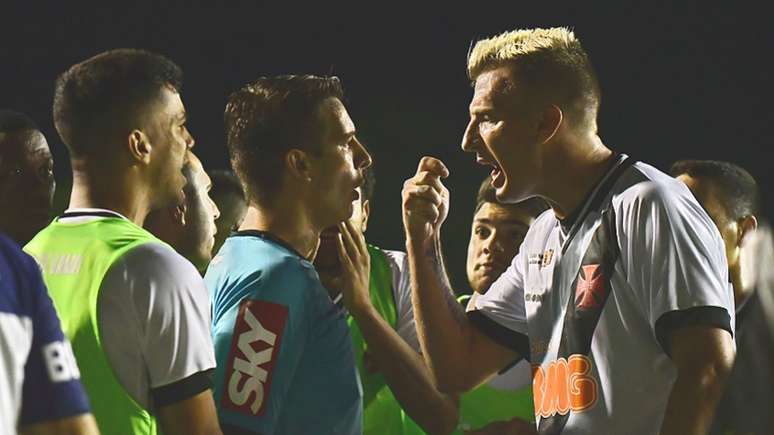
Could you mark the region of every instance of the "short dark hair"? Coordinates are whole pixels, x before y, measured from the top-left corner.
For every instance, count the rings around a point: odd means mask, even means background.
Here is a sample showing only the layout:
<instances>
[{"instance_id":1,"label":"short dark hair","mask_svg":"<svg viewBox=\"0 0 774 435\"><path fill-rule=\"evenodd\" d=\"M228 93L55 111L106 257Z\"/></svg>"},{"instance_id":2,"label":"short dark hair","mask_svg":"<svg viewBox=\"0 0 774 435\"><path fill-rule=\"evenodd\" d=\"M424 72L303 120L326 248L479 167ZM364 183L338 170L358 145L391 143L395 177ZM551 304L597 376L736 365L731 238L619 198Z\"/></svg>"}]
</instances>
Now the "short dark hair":
<instances>
[{"instance_id":1,"label":"short dark hair","mask_svg":"<svg viewBox=\"0 0 774 435\"><path fill-rule=\"evenodd\" d=\"M234 194L245 200L245 196L244 191L240 182L236 175L231 170L220 169L209 172L210 177L212 184L210 195L212 198L227 194Z\"/></svg>"},{"instance_id":2,"label":"short dark hair","mask_svg":"<svg viewBox=\"0 0 774 435\"><path fill-rule=\"evenodd\" d=\"M516 208L524 210L531 216L536 217L549 208L547 203L542 199L538 197L533 197L517 203L503 203L497 200L496 195L496 190L491 184L491 177L486 177L482 182L480 186L476 198L476 206L474 212L475 215L485 203L490 203L497 204L506 208Z\"/></svg>"},{"instance_id":3,"label":"short dark hair","mask_svg":"<svg viewBox=\"0 0 774 435\"><path fill-rule=\"evenodd\" d=\"M308 75L288 75L275 77L262 77L230 95L224 115L227 143L233 168L244 184L248 197L260 202L271 198L279 187L284 157L287 151L294 148L307 149L318 133L317 112L319 104L324 100L331 97L343 100L343 89L338 77L323 77Z\"/></svg>"},{"instance_id":4,"label":"short dark hair","mask_svg":"<svg viewBox=\"0 0 774 435\"><path fill-rule=\"evenodd\" d=\"M54 123L63 141L74 156L84 155L95 151L94 147L112 131L106 129L128 128L122 122L132 119L145 105L159 97L161 88L169 86L179 93L182 85L182 71L175 63L161 55L142 50L132 49L116 49L99 54L73 66L59 76L56 82L53 109Z\"/></svg>"},{"instance_id":5,"label":"short dark hair","mask_svg":"<svg viewBox=\"0 0 774 435\"><path fill-rule=\"evenodd\" d=\"M0 133L13 133L30 130L40 130L33 120L23 113L7 109L2 109L0 112Z\"/></svg>"},{"instance_id":6,"label":"short dark hair","mask_svg":"<svg viewBox=\"0 0 774 435\"><path fill-rule=\"evenodd\" d=\"M747 216L757 216L760 210L759 188L756 181L750 173L741 167L730 162L709 160L680 160L671 165L670 174L675 177L686 174L694 178L700 178L710 181L718 190L722 196L721 200L726 211L732 219L738 219Z\"/></svg>"}]
</instances>

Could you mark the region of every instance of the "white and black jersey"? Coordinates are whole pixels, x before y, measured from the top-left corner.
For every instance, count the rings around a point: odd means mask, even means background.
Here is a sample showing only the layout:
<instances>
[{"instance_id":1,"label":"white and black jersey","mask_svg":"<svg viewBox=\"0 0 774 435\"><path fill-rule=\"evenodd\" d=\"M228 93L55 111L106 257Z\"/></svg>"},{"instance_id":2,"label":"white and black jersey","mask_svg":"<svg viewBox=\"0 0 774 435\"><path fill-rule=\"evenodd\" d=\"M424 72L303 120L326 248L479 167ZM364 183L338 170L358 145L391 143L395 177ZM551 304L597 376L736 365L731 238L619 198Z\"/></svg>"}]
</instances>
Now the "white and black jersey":
<instances>
[{"instance_id":1,"label":"white and black jersey","mask_svg":"<svg viewBox=\"0 0 774 435\"><path fill-rule=\"evenodd\" d=\"M718 230L685 185L648 165L621 156L574 214L560 222L549 209L532 224L519 252L508 269L485 294L476 299L474 310L467 314L473 323L498 343L513 348L532 362L536 420L540 434L658 434L677 370L670 359L669 338L672 330L689 325L710 325L734 333L733 291L729 282L724 247Z\"/></svg>"}]
</instances>

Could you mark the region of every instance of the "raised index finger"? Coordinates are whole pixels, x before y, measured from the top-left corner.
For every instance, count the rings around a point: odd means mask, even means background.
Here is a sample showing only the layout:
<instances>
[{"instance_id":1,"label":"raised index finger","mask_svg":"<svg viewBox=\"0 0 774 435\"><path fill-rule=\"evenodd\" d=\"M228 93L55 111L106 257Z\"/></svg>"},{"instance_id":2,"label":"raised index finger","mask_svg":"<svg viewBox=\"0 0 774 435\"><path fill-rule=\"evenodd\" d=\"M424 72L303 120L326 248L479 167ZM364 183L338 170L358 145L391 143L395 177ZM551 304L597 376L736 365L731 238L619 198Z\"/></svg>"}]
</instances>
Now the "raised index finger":
<instances>
[{"instance_id":1,"label":"raised index finger","mask_svg":"<svg viewBox=\"0 0 774 435\"><path fill-rule=\"evenodd\" d=\"M436 175L442 178L448 177L449 171L442 161L436 158L428 156L424 156L420 161L418 166L417 173L425 171Z\"/></svg>"}]
</instances>

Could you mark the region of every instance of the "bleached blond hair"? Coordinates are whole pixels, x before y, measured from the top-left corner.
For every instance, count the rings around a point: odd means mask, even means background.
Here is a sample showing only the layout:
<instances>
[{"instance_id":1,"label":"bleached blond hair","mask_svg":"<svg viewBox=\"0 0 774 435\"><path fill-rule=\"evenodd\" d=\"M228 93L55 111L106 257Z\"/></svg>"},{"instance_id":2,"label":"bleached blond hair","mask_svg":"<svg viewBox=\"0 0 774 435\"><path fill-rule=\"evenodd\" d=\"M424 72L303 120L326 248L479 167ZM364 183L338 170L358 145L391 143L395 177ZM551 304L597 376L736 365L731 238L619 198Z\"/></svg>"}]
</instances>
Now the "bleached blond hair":
<instances>
[{"instance_id":1,"label":"bleached blond hair","mask_svg":"<svg viewBox=\"0 0 774 435\"><path fill-rule=\"evenodd\" d=\"M513 30L477 42L468 54L468 75L474 83L478 76L484 72L506 65L514 67L515 85L550 98L563 109L576 112L583 119L595 121L600 99L600 91L596 75L587 54L571 29L564 27Z\"/></svg>"}]
</instances>

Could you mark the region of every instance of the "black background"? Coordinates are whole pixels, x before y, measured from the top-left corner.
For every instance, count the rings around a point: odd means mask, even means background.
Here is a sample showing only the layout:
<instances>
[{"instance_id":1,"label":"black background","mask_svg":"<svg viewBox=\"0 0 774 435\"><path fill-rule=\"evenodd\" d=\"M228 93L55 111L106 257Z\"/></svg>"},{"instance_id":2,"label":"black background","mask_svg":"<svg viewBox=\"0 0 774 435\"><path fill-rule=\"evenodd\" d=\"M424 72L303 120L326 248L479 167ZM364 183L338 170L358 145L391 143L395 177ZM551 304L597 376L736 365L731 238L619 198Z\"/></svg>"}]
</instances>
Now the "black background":
<instances>
[{"instance_id":1,"label":"black background","mask_svg":"<svg viewBox=\"0 0 774 435\"><path fill-rule=\"evenodd\" d=\"M222 113L228 93L258 76L286 73L336 74L342 78L348 98L347 107L375 160L378 183L368 235L370 241L386 248L403 249L399 193L404 180L412 175L421 155L439 156L450 168L451 214L445 226L445 247L454 282L464 284L464 264L474 192L487 171L459 149L471 92L465 73L465 58L470 41L520 27L573 26L590 55L600 78L604 97L599 122L601 138L610 147L666 170L676 158L728 159L745 167L757 177L771 209L773 99L771 58L774 35L768 5L743 2L659 4L648 2L481 2L456 5L412 3L288 3L232 2L223 5L200 6L178 3L84 5L75 2L23 3L4 2L0 7L0 106L28 113L43 129L55 154L59 205L66 198L70 184L67 154L51 123L51 103L54 78L69 66L103 50L122 47L146 48L167 55L182 67L186 77L182 96L189 112L189 127L197 141L195 151L210 169L226 167Z\"/></svg>"}]
</instances>

